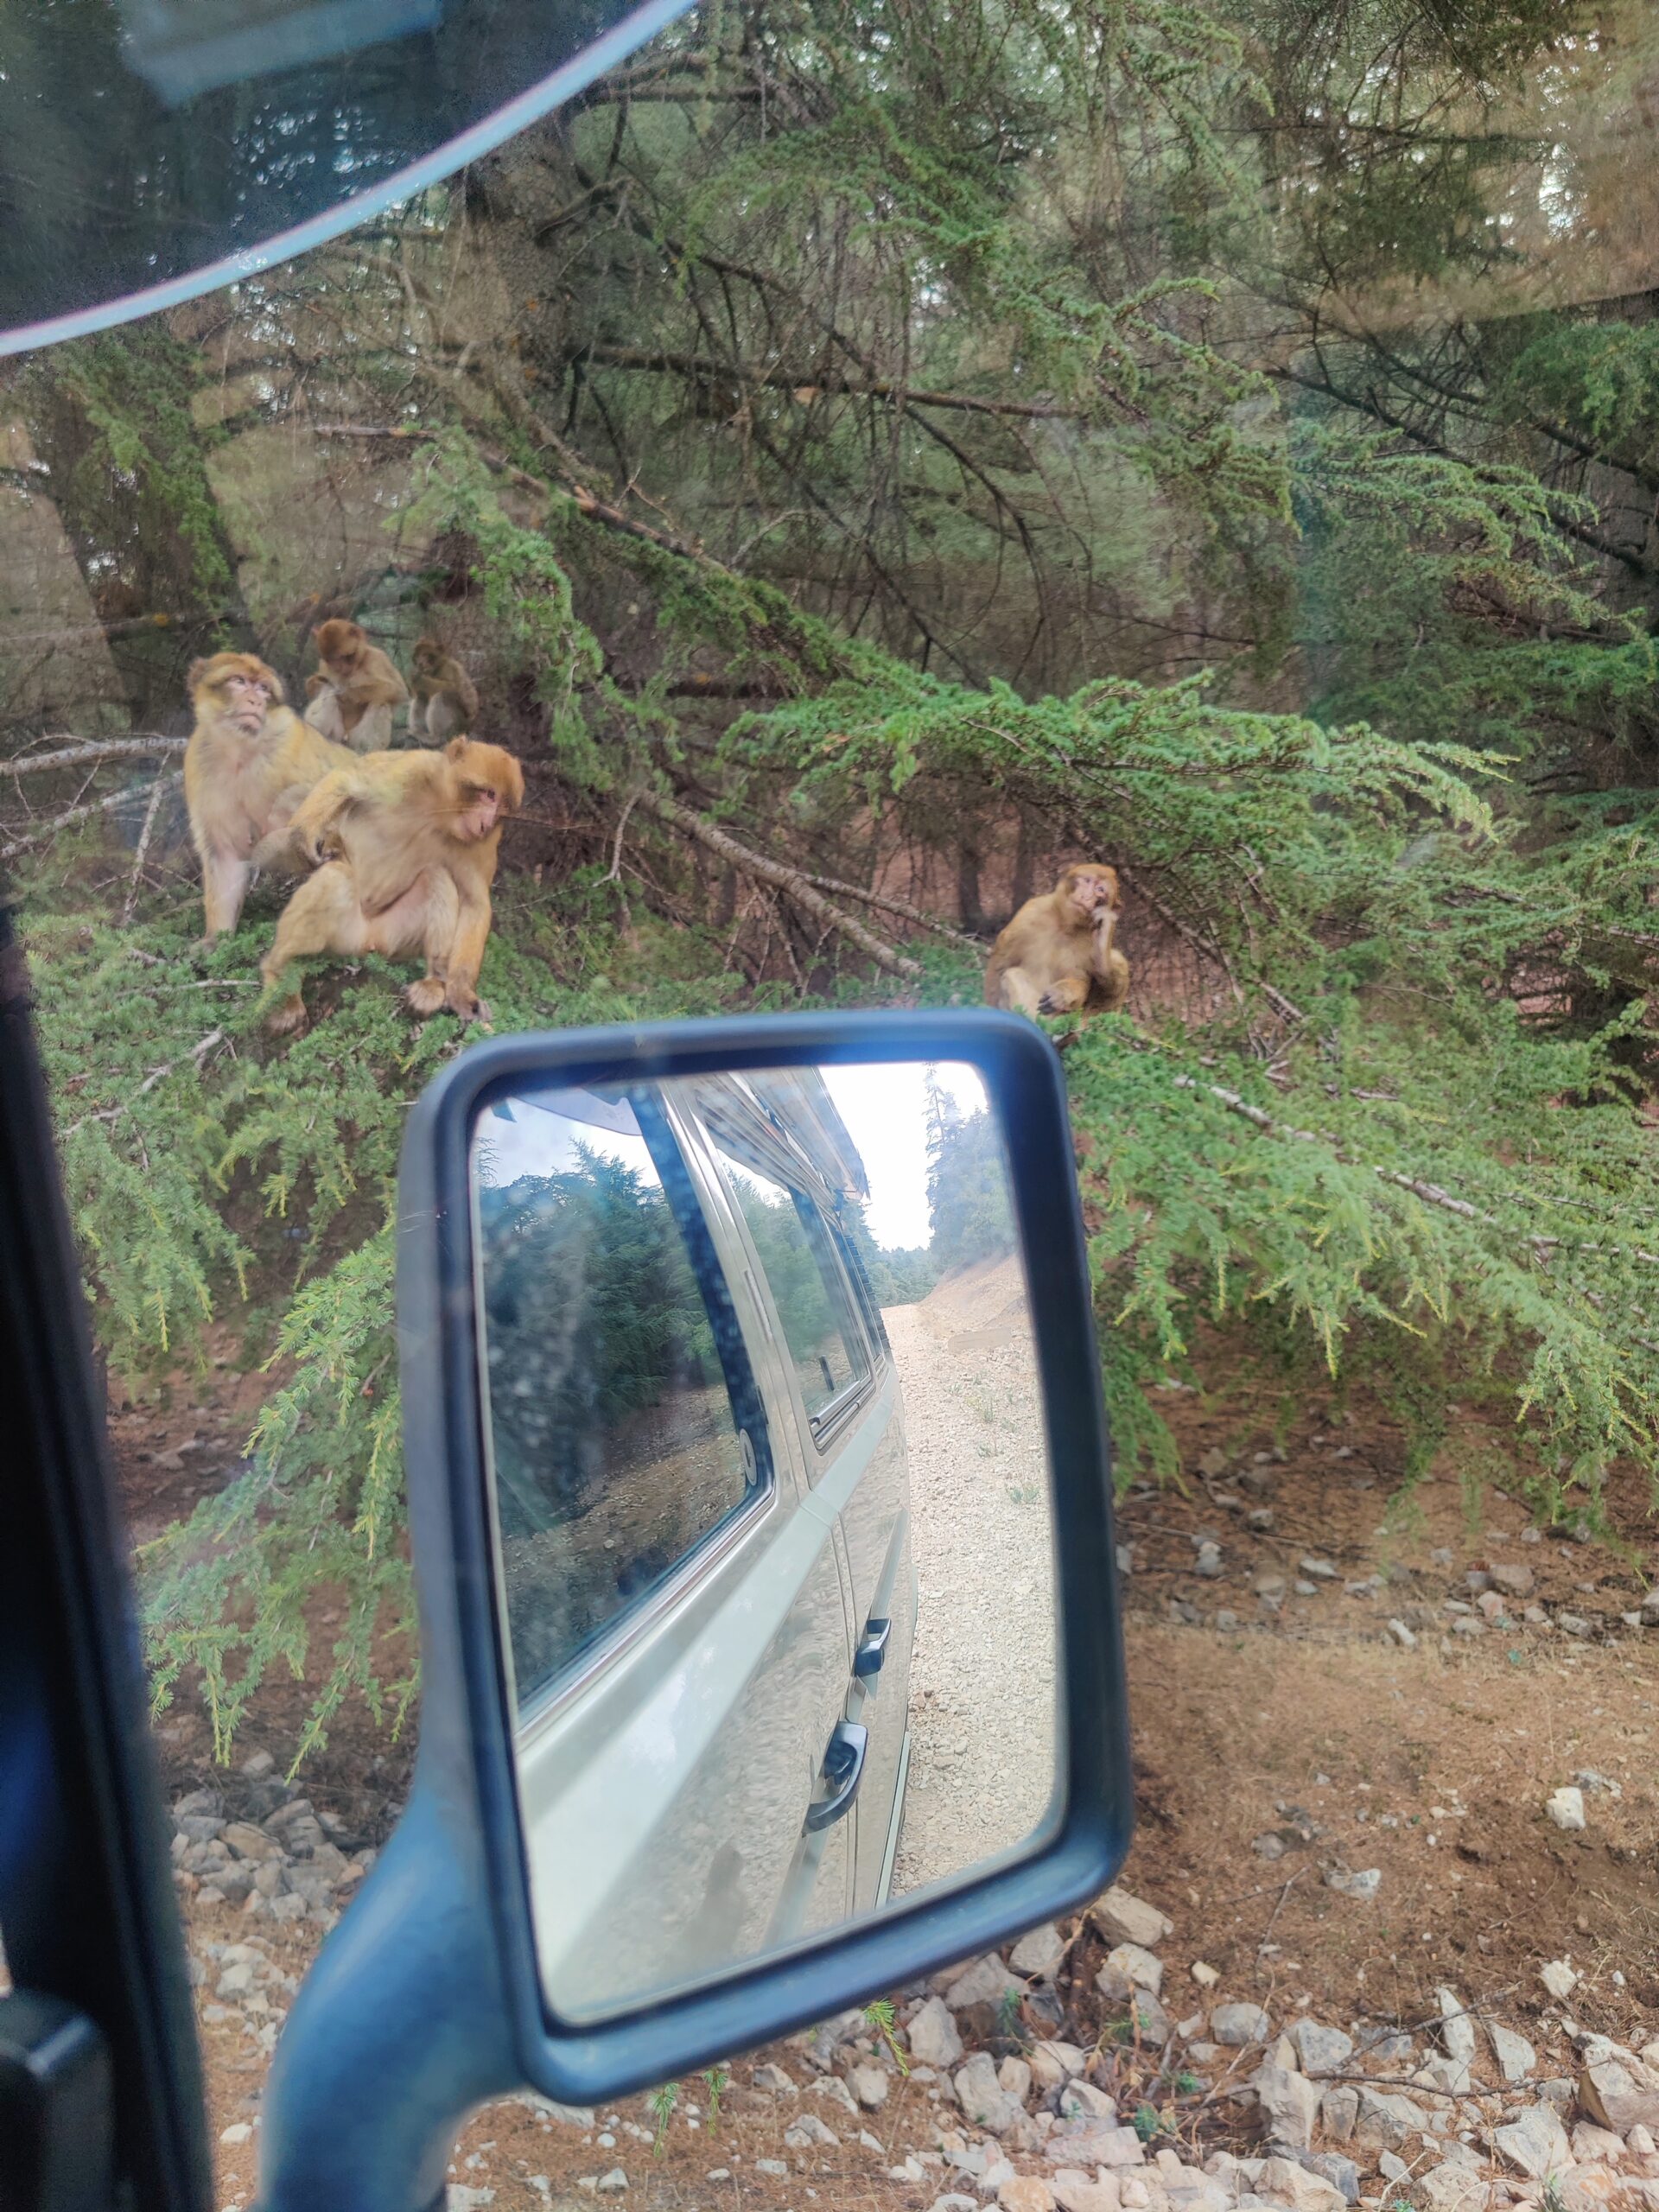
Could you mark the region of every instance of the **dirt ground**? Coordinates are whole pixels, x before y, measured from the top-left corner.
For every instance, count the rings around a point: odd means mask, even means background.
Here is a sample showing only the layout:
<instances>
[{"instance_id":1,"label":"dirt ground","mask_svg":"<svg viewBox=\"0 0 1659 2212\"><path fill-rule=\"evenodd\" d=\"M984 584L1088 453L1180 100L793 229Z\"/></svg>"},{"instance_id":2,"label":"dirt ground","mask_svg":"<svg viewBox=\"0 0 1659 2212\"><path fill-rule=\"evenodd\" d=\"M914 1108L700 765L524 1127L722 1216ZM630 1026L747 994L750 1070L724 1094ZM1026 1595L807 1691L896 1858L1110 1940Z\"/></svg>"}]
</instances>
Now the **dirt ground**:
<instances>
[{"instance_id":1,"label":"dirt ground","mask_svg":"<svg viewBox=\"0 0 1659 2212\"><path fill-rule=\"evenodd\" d=\"M1630 1484L1612 1501L1617 1543L1528 1535L1524 1509L1492 1491L1471 1520L1460 1478L1484 1452L1476 1424L1459 1427L1400 1531L1387 1524L1399 1439L1379 1415L1313 1408L1289 1436L1242 1433L1184 1393L1169 1411L1190 1478L1183 1492L1135 1491L1119 1512L1140 1826L1123 1881L1171 1916L1166 2003L1173 2018L1204 1998L1184 1974L1197 1961L1217 1970L1216 1998L1258 1999L1280 2020L1305 2012L1329 2024L1426 2021L1443 1982L1553 2048L1540 1966L1566 1957L1582 1976L1572 2007L1580 2022L1640 2046L1659 2031L1659 1630L1627 1625L1646 1586L1637 1563L1659 1564L1645 1498ZM588 2199L580 2184L620 2165L632 2206L668 2212L726 2204L803 2212L809 2202L923 2212L946 2183L888 2179L886 2170L930 2139L926 2088L897 2081L882 2111L857 2119L800 2096L842 2139L798 2157L778 2147L789 2101L749 2088L747 2063L736 2067L711 2131L707 2084L688 2082L662 2139L645 2099L631 2099L584 2127L518 2101L488 2107L465 2131L452 2179L502 2212ZM223 1370L204 1396L116 1415L124 1492L138 1535L148 1535L230 1472L245 1423L249 1383ZM251 2203L264 2053L245 2014L215 2004L207 1984L201 2007L214 2135L253 2132L218 2148L222 2206ZM410 1745L387 1746L365 1717L346 1717L304 1777L308 1796L373 1842L389 1828L406 1785ZM213 1777L204 1719L182 1699L157 1731L174 1795ZM263 1697L235 1751L290 1756L305 1713L303 1691L281 1683ZM1073 1947L1061 2031L1088 2045L1103 2030L1096 1937ZM315 1947L315 1930L261 1927L257 1940L281 1970L297 1978ZM1547 1796L1580 1775L1586 1782L1586 1829L1563 1834L1544 1815ZM1479 1611L1478 1582L1496 1565L1529 1568L1533 1590ZM193 1947L242 1941L241 1915L214 1905L193 1910ZM1325 1876L1376 1869L1381 1883L1369 1901L1333 1891ZM769 2054L804 2083L800 2052ZM996 1463L995 1483L1022 1486Z\"/></svg>"}]
</instances>

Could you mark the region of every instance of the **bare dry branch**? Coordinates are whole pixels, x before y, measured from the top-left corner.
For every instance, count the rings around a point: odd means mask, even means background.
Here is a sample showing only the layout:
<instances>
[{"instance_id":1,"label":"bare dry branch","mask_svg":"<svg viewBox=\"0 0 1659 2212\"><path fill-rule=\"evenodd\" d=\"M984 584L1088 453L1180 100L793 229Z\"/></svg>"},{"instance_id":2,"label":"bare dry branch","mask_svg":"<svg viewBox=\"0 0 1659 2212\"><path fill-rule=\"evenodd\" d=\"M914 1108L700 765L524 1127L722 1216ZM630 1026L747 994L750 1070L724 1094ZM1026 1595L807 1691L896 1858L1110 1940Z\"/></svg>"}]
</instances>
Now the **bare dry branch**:
<instances>
[{"instance_id":1,"label":"bare dry branch","mask_svg":"<svg viewBox=\"0 0 1659 2212\"><path fill-rule=\"evenodd\" d=\"M696 841L745 874L780 891L827 926L840 931L887 972L913 979L922 976L922 967L823 896L802 870L764 857L698 814L664 794L642 789L636 803L669 826Z\"/></svg>"}]
</instances>

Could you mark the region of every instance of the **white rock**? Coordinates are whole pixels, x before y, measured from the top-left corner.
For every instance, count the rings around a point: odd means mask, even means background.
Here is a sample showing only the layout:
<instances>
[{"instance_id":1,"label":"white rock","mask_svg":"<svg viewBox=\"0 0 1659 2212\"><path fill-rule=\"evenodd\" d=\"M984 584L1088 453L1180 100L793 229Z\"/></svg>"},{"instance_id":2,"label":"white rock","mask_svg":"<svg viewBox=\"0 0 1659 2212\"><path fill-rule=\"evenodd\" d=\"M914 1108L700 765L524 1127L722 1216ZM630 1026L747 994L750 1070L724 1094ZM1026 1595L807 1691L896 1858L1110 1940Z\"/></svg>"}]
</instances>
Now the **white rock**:
<instances>
[{"instance_id":1,"label":"white rock","mask_svg":"<svg viewBox=\"0 0 1659 2212\"><path fill-rule=\"evenodd\" d=\"M1026 1934L1010 1954L1010 1966L1015 1973L1029 1977L1046 1979L1052 1974L1065 1954L1066 1945L1055 1924L1050 1921Z\"/></svg>"},{"instance_id":2,"label":"white rock","mask_svg":"<svg viewBox=\"0 0 1659 2212\"><path fill-rule=\"evenodd\" d=\"M1327 2075L1344 2071L1355 2049L1353 2038L1341 2031L1304 2017L1293 2023L1290 2031L1300 2056L1301 2069L1311 2075Z\"/></svg>"},{"instance_id":3,"label":"white rock","mask_svg":"<svg viewBox=\"0 0 1659 2212\"><path fill-rule=\"evenodd\" d=\"M1259 2192L1291 2208L1291 2212L1344 2212L1345 2200L1341 2190L1329 2181L1288 2159L1270 2157L1265 2163L1256 2187Z\"/></svg>"},{"instance_id":4,"label":"white rock","mask_svg":"<svg viewBox=\"0 0 1659 2212\"><path fill-rule=\"evenodd\" d=\"M1540 1971L1540 1978L1549 1994L1559 2001L1565 2002L1580 1978L1566 1960L1548 1961Z\"/></svg>"},{"instance_id":5,"label":"white rock","mask_svg":"<svg viewBox=\"0 0 1659 2212\"><path fill-rule=\"evenodd\" d=\"M978 2200L975 2197L960 2192L951 2192L942 2195L935 2200L930 2212L979 2212Z\"/></svg>"},{"instance_id":6,"label":"white rock","mask_svg":"<svg viewBox=\"0 0 1659 2212\"><path fill-rule=\"evenodd\" d=\"M804 2113L785 2131L784 2140L786 2147L794 2150L805 2150L816 2145L839 2147L840 2139L816 2113Z\"/></svg>"},{"instance_id":7,"label":"white rock","mask_svg":"<svg viewBox=\"0 0 1659 2212\"><path fill-rule=\"evenodd\" d=\"M1001 2183L997 2192L998 2201L1006 2212L1053 2212L1057 2199L1050 2186L1039 2177L1014 2175Z\"/></svg>"},{"instance_id":8,"label":"white rock","mask_svg":"<svg viewBox=\"0 0 1659 2212\"><path fill-rule=\"evenodd\" d=\"M988 1954L973 1964L944 1991L944 2004L953 2012L977 2004L997 2005L1010 1988L1023 1994L1025 1984L1010 1973L996 1953Z\"/></svg>"},{"instance_id":9,"label":"white rock","mask_svg":"<svg viewBox=\"0 0 1659 2212\"><path fill-rule=\"evenodd\" d=\"M1417 1635L1400 1618L1390 1618L1387 1624L1389 1631L1402 1647L1408 1649L1416 1649L1418 1641Z\"/></svg>"},{"instance_id":10,"label":"white rock","mask_svg":"<svg viewBox=\"0 0 1659 2212\"><path fill-rule=\"evenodd\" d=\"M1639 2124L1630 2131L1626 2139L1626 2146L1630 2154L1637 2157L1651 2158L1656 2156L1656 2145L1654 2134L1647 2126ZM1647 2061L1647 2051L1656 2050L1656 2046L1649 2045L1643 2054L1644 2063L1655 2063Z\"/></svg>"},{"instance_id":11,"label":"white rock","mask_svg":"<svg viewBox=\"0 0 1659 2212\"><path fill-rule=\"evenodd\" d=\"M1537 2060L1534 2047L1522 2037L1498 2023L1486 2021L1485 2031L1501 2075L1505 2083L1512 2085L1524 2080L1534 2069Z\"/></svg>"},{"instance_id":12,"label":"white rock","mask_svg":"<svg viewBox=\"0 0 1659 2212\"><path fill-rule=\"evenodd\" d=\"M1398 2150L1411 2134L1426 2131L1429 2117L1421 2107L1406 2096L1361 2086L1358 2089L1357 2113L1353 2133L1357 2142L1381 2149Z\"/></svg>"},{"instance_id":13,"label":"white rock","mask_svg":"<svg viewBox=\"0 0 1659 2212\"><path fill-rule=\"evenodd\" d=\"M1582 2120L1571 2132L1571 2150L1574 2161L1580 2164L1618 2164L1623 2160L1626 2147L1624 2139L1617 2133Z\"/></svg>"},{"instance_id":14,"label":"white rock","mask_svg":"<svg viewBox=\"0 0 1659 2212\"><path fill-rule=\"evenodd\" d=\"M787 2176L791 2171L786 2162L774 2159L756 2158L754 2164L756 2171L775 2177Z\"/></svg>"},{"instance_id":15,"label":"white rock","mask_svg":"<svg viewBox=\"0 0 1659 2212\"><path fill-rule=\"evenodd\" d=\"M1611 2056L1584 2066L1579 2080L1579 2101L1592 2119L1623 2137L1637 2126L1659 2129L1659 2083L1633 2056L1627 2063Z\"/></svg>"},{"instance_id":16,"label":"white rock","mask_svg":"<svg viewBox=\"0 0 1659 2212\"><path fill-rule=\"evenodd\" d=\"M1314 2125L1319 2113L1320 2093L1317 2084L1298 2071L1269 2062L1258 2069L1253 2080L1260 2104L1270 2120L1269 2138L1298 2150L1311 2149Z\"/></svg>"},{"instance_id":17,"label":"white rock","mask_svg":"<svg viewBox=\"0 0 1659 2212\"><path fill-rule=\"evenodd\" d=\"M1477 2212L1491 2200L1491 2186L1478 2170L1461 2161L1449 2161L1419 2175L1411 2184L1412 2199L1422 2212Z\"/></svg>"},{"instance_id":18,"label":"white rock","mask_svg":"<svg viewBox=\"0 0 1659 2212\"><path fill-rule=\"evenodd\" d=\"M912 2056L919 2063L932 2068L951 2068L963 2056L963 2040L949 2008L940 1997L930 1997L908 2024L906 2032Z\"/></svg>"},{"instance_id":19,"label":"white rock","mask_svg":"<svg viewBox=\"0 0 1659 2212\"><path fill-rule=\"evenodd\" d=\"M1217 2006L1211 2014L1211 2026L1212 2039L1220 2044L1237 2048L1266 2042L1272 2032L1271 2019L1261 2005L1245 2002L1234 2002Z\"/></svg>"},{"instance_id":20,"label":"white rock","mask_svg":"<svg viewBox=\"0 0 1659 2212\"><path fill-rule=\"evenodd\" d=\"M251 2123L244 2121L232 2124L221 2131L219 2139L222 2145L238 2145L247 2143L251 2138L254 2131Z\"/></svg>"},{"instance_id":21,"label":"white rock","mask_svg":"<svg viewBox=\"0 0 1659 2212\"><path fill-rule=\"evenodd\" d=\"M630 2186L625 2170L616 2166L600 2177L597 2183L598 2192L603 2194L620 2194L626 2191Z\"/></svg>"},{"instance_id":22,"label":"white rock","mask_svg":"<svg viewBox=\"0 0 1659 2212\"><path fill-rule=\"evenodd\" d=\"M1120 2212L1121 2200L1117 2174L1103 2170L1097 2181L1079 2170L1062 2169L1050 2177L1050 2188L1062 2212Z\"/></svg>"},{"instance_id":23,"label":"white rock","mask_svg":"<svg viewBox=\"0 0 1659 2212\"><path fill-rule=\"evenodd\" d=\"M1022 2106L1005 2091L999 2082L996 2064L988 2052L976 2051L954 2076L954 2084L965 2118L992 2133L1001 2135L1022 2113Z\"/></svg>"},{"instance_id":24,"label":"white rock","mask_svg":"<svg viewBox=\"0 0 1659 2212\"><path fill-rule=\"evenodd\" d=\"M997 2072L998 2084L1006 2094L1022 2105L1030 2092L1033 2078L1032 2067L1026 2058L1011 2054L1001 2061Z\"/></svg>"},{"instance_id":25,"label":"white rock","mask_svg":"<svg viewBox=\"0 0 1659 2212\"><path fill-rule=\"evenodd\" d=\"M859 2107L847 2084L836 2075L826 2075L810 2084L812 2094L826 2098L851 2115L856 2117Z\"/></svg>"},{"instance_id":26,"label":"white rock","mask_svg":"<svg viewBox=\"0 0 1659 2212\"><path fill-rule=\"evenodd\" d=\"M1548 1816L1557 1827L1565 1831L1581 1831L1586 1827L1583 1794L1578 1787L1567 1784L1554 1791L1548 1801L1545 1808Z\"/></svg>"},{"instance_id":27,"label":"white rock","mask_svg":"<svg viewBox=\"0 0 1659 2212\"><path fill-rule=\"evenodd\" d=\"M1325 1877L1325 1885L1338 1893L1356 1899L1368 1900L1375 1897L1380 1890L1382 1873L1380 1869L1373 1869L1349 1872L1334 1869L1328 1871Z\"/></svg>"},{"instance_id":28,"label":"white rock","mask_svg":"<svg viewBox=\"0 0 1659 2212\"><path fill-rule=\"evenodd\" d=\"M1132 1942L1150 1948L1173 1933L1173 1923L1161 1911L1115 1885L1103 1894L1090 1908L1090 1914L1102 1930L1115 1941Z\"/></svg>"},{"instance_id":29,"label":"white rock","mask_svg":"<svg viewBox=\"0 0 1659 2212\"><path fill-rule=\"evenodd\" d=\"M1029 2056L1033 2078L1043 2090L1052 2089L1082 2072L1087 2062L1087 2054L1075 2044L1055 2039L1043 2039L1034 2045Z\"/></svg>"},{"instance_id":30,"label":"white rock","mask_svg":"<svg viewBox=\"0 0 1659 2212\"><path fill-rule=\"evenodd\" d=\"M1207 1989L1213 1988L1218 1984L1220 1979L1219 1971L1203 1961L1195 1961L1188 1969L1192 1979L1200 1987Z\"/></svg>"},{"instance_id":31,"label":"white rock","mask_svg":"<svg viewBox=\"0 0 1659 2212\"><path fill-rule=\"evenodd\" d=\"M756 2068L753 2078L753 2085L757 2089L775 2094L798 2094L798 2085L784 2069L769 2062Z\"/></svg>"},{"instance_id":32,"label":"white rock","mask_svg":"<svg viewBox=\"0 0 1659 2212\"><path fill-rule=\"evenodd\" d=\"M851 2070L849 2079L851 2090L859 2106L867 2110L877 2110L886 2103L890 2091L890 2078L884 2069L872 2063L856 2064Z\"/></svg>"},{"instance_id":33,"label":"white rock","mask_svg":"<svg viewBox=\"0 0 1659 2212\"><path fill-rule=\"evenodd\" d=\"M1058 2101L1060 2116L1064 2120L1083 2117L1099 2120L1115 2127L1118 2117L1116 2101L1109 2094L1086 2080L1076 2079L1067 2082L1060 2093Z\"/></svg>"},{"instance_id":34,"label":"white rock","mask_svg":"<svg viewBox=\"0 0 1659 2212\"><path fill-rule=\"evenodd\" d=\"M1526 2109L1514 2123L1498 2127L1493 2134L1494 2147L1516 2170L1539 2180L1573 2164L1570 2145L1559 2115L1552 2106L1541 2102Z\"/></svg>"},{"instance_id":35,"label":"white rock","mask_svg":"<svg viewBox=\"0 0 1659 2212\"><path fill-rule=\"evenodd\" d=\"M1442 1986L1434 1992L1441 2015L1441 2034L1446 2054L1456 2071L1456 2077L1444 2085L1455 2093L1468 2088L1477 2044L1474 2024L1461 1999L1451 1988Z\"/></svg>"},{"instance_id":36,"label":"white rock","mask_svg":"<svg viewBox=\"0 0 1659 2212\"><path fill-rule=\"evenodd\" d=\"M1109 1999L1126 1999L1135 1988L1146 1989L1155 1996L1160 1993L1164 1971L1163 1963L1154 1954L1133 1942L1120 1943L1109 1954L1096 1977L1096 1986Z\"/></svg>"}]
</instances>

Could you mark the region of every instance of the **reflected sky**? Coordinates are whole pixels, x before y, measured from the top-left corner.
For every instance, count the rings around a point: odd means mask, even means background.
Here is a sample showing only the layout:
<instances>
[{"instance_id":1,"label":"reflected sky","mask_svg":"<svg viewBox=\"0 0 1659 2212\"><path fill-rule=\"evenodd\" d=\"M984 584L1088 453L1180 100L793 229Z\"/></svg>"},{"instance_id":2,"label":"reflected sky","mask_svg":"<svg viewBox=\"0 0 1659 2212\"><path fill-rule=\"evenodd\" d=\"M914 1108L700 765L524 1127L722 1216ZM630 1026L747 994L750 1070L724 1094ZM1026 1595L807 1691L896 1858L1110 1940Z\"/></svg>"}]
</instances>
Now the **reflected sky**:
<instances>
[{"instance_id":1,"label":"reflected sky","mask_svg":"<svg viewBox=\"0 0 1659 2212\"><path fill-rule=\"evenodd\" d=\"M989 1109L982 1077L966 1064L906 1062L828 1065L820 1070L825 1086L863 1160L871 1190L865 1218L878 1248L903 1250L928 1248L933 1236L927 1193L928 1082L967 1116ZM639 1165L640 1140L610 1134L594 1121L575 1128L561 1114L538 1110L535 1103L514 1099L511 1121L493 1111L480 1124L480 1171L485 1182L505 1188L524 1174L549 1175L574 1166L576 1144L601 1155Z\"/></svg>"}]
</instances>

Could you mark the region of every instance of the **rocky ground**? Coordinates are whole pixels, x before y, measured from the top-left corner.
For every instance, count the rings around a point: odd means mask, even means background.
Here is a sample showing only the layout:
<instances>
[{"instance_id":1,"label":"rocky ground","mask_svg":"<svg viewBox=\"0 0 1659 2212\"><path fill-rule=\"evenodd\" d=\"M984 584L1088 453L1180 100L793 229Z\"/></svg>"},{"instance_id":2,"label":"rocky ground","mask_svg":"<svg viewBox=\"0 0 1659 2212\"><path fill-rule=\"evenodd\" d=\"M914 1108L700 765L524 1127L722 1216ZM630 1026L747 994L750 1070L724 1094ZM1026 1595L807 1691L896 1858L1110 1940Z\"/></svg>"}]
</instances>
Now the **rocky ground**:
<instances>
[{"instance_id":1,"label":"rocky ground","mask_svg":"<svg viewBox=\"0 0 1659 2212\"><path fill-rule=\"evenodd\" d=\"M1653 1531L1646 1494L1615 1486L1605 1537L1572 1522L1539 1536L1519 1498L1474 1477L1498 1457L1477 1414L1461 1411L1433 1477L1402 1498L1401 1437L1374 1409L1316 1403L1289 1425L1265 1396L1259 1421L1224 1423L1191 1392L1166 1400L1189 1478L1185 1489L1132 1488L1119 1512L1140 1830L1120 1890L1083 1915L931 1986L895 1993L894 2044L859 2015L674 2088L587 2114L512 2099L476 2114L456 2152L452 2202L518 2212L620 2196L651 2212L1211 2212L1254 2202L1290 2212L1631 2212L1659 2202L1659 1600L1647 1593ZM206 1721L181 1698L158 1727L178 1821L177 1878L188 1924L224 2207L251 2203L264 2074L296 1981L385 1840L406 1784L408 1749L346 1713L293 1787L283 1783L308 1711L302 1685L263 1690L228 1770L212 1765ZM128 1492L141 1522L216 1478L214 1425L194 1406L165 1424L134 1408L148 1459L127 1457ZM983 1478L1006 1493L1027 1484L992 1452Z\"/></svg>"}]
</instances>

